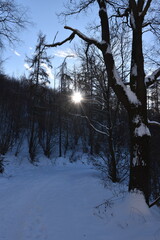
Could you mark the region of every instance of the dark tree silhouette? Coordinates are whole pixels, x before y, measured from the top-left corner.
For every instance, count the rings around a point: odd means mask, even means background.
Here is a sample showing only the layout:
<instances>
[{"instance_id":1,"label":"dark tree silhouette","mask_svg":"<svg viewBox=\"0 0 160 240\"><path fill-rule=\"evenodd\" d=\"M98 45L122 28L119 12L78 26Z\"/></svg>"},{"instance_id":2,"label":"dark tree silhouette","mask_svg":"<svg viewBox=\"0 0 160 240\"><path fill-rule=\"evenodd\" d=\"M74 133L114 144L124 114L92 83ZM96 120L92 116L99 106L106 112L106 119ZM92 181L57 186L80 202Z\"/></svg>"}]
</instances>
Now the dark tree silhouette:
<instances>
[{"instance_id":1,"label":"dark tree silhouette","mask_svg":"<svg viewBox=\"0 0 160 240\"><path fill-rule=\"evenodd\" d=\"M45 37L46 36L41 33L38 35L38 39L34 54L32 58L27 57L26 62L31 65L30 66L29 81L28 80L29 86L29 92L31 100L31 104L30 108L31 112L30 117L30 129L28 138L29 142L29 152L31 160L31 162L34 162L36 157L36 153L38 144L38 120L41 110L41 103L43 98L45 94L45 89L47 84L50 83L49 79L49 75L47 71L48 68L52 68L51 61L51 57L47 55L46 49L45 46Z\"/></svg>"},{"instance_id":2,"label":"dark tree silhouette","mask_svg":"<svg viewBox=\"0 0 160 240\"><path fill-rule=\"evenodd\" d=\"M22 5L18 5L15 0L1 0L0 3L0 48L1 48L5 47L6 41L10 43L10 44L14 44L16 42L20 40L18 33L23 29L24 29L29 22L27 18L26 11L27 13L26 8L25 9Z\"/></svg>"}]
</instances>

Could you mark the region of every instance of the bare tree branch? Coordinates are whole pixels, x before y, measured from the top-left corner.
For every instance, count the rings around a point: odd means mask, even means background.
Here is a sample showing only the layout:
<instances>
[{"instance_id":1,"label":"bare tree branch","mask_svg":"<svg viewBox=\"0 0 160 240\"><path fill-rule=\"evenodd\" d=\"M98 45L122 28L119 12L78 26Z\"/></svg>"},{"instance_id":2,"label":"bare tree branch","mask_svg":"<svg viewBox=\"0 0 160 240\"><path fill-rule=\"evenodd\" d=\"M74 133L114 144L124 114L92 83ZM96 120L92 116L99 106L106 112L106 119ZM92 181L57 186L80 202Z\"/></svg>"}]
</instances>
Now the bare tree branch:
<instances>
[{"instance_id":1,"label":"bare tree branch","mask_svg":"<svg viewBox=\"0 0 160 240\"><path fill-rule=\"evenodd\" d=\"M144 17L146 14L149 8L152 1L153 0L148 0L145 7L144 8L144 9L141 15L142 16Z\"/></svg>"},{"instance_id":2,"label":"bare tree branch","mask_svg":"<svg viewBox=\"0 0 160 240\"><path fill-rule=\"evenodd\" d=\"M25 8L20 5L16 4L14 0L2 0L4 1L0 1L0 44L1 46L0 47L4 47L5 45L4 43L6 39L10 44L15 44L13 43L19 41L18 32L24 28L26 27L26 25L30 23L27 19L26 10Z\"/></svg>"},{"instance_id":3,"label":"bare tree branch","mask_svg":"<svg viewBox=\"0 0 160 240\"><path fill-rule=\"evenodd\" d=\"M149 76L145 78L145 82L147 87L151 86L156 80L157 82L157 80L160 76L160 68L159 68L155 71Z\"/></svg>"},{"instance_id":4,"label":"bare tree branch","mask_svg":"<svg viewBox=\"0 0 160 240\"><path fill-rule=\"evenodd\" d=\"M160 128L160 122L154 121L152 121L148 120L148 124L150 125L159 126Z\"/></svg>"},{"instance_id":5,"label":"bare tree branch","mask_svg":"<svg viewBox=\"0 0 160 240\"><path fill-rule=\"evenodd\" d=\"M149 203L149 208L150 208L155 205L159 200L160 202L160 195L158 198L154 200L150 205Z\"/></svg>"},{"instance_id":6,"label":"bare tree branch","mask_svg":"<svg viewBox=\"0 0 160 240\"><path fill-rule=\"evenodd\" d=\"M45 44L45 47L55 47L60 46L67 42L67 41L71 41L70 42L74 39L75 35L74 31L70 36L61 42L59 42L51 44Z\"/></svg>"},{"instance_id":7,"label":"bare tree branch","mask_svg":"<svg viewBox=\"0 0 160 240\"><path fill-rule=\"evenodd\" d=\"M75 34L85 41L89 44L91 44L89 45L93 44L99 48L100 50L102 47L103 43L98 42L97 40L93 38L89 38L78 30L79 29L75 29L71 27L67 26L66 26L63 28L73 31L74 35Z\"/></svg>"},{"instance_id":8,"label":"bare tree branch","mask_svg":"<svg viewBox=\"0 0 160 240\"><path fill-rule=\"evenodd\" d=\"M81 13L82 12L87 10L89 6L95 2L97 0L88 0L84 1L82 0L78 3L78 5L76 1L70 1L70 4L66 4L65 7L67 10L68 8L68 11L60 13L60 14L57 15L59 16L63 16L65 17Z\"/></svg>"},{"instance_id":9,"label":"bare tree branch","mask_svg":"<svg viewBox=\"0 0 160 240\"><path fill-rule=\"evenodd\" d=\"M108 133L100 130L98 129L93 125L88 117L89 116L77 114L74 114L74 116L81 117L81 118L85 118L88 122L91 127L97 132L104 135L108 136ZM106 126L106 128L107 128L107 127Z\"/></svg>"}]
</instances>

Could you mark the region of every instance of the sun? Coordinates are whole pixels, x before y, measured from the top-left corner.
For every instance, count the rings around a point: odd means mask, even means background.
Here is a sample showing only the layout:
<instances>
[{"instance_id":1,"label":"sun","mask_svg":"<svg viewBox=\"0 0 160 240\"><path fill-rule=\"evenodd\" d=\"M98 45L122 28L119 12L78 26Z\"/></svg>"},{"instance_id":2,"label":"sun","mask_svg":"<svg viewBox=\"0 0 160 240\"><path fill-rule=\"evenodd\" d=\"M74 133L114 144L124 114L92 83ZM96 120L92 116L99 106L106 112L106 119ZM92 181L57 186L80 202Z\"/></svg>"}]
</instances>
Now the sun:
<instances>
[{"instance_id":1,"label":"sun","mask_svg":"<svg viewBox=\"0 0 160 240\"><path fill-rule=\"evenodd\" d=\"M76 104L80 103L83 99L82 94L79 92L74 92L72 96L72 101Z\"/></svg>"}]
</instances>

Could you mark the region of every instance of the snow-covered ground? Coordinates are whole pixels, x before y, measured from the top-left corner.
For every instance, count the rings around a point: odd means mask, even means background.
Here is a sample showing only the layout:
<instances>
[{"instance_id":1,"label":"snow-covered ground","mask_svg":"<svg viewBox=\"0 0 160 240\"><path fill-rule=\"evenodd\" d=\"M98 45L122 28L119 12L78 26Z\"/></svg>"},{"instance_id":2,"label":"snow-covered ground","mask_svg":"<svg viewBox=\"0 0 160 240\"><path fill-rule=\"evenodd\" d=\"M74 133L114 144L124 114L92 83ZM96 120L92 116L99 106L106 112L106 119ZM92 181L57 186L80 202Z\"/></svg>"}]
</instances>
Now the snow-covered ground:
<instances>
[{"instance_id":1,"label":"snow-covered ground","mask_svg":"<svg viewBox=\"0 0 160 240\"><path fill-rule=\"evenodd\" d=\"M140 193L134 194L125 193L123 187L117 184L107 183L105 188L101 180L98 172L89 165L80 163L64 164L67 159L57 159L56 164L46 161L45 164L40 163L37 167L27 163L16 164L15 160L8 157L10 163L6 167L5 174L0 175L0 240L80 240L160 240L160 210L155 206L150 209L146 205L142 195Z\"/></svg>"}]
</instances>

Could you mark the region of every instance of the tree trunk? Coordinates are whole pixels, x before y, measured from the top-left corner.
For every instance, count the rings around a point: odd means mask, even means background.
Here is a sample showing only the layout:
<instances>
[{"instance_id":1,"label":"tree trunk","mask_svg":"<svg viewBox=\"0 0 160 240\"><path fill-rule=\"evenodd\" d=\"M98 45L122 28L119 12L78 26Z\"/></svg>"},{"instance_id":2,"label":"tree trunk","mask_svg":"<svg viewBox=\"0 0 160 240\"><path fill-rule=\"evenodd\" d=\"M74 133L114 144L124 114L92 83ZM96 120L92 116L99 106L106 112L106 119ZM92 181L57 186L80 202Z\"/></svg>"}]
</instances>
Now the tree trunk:
<instances>
[{"instance_id":1,"label":"tree trunk","mask_svg":"<svg viewBox=\"0 0 160 240\"><path fill-rule=\"evenodd\" d=\"M149 130L147 126L147 121L145 121L143 116L140 113L140 109L136 109L129 113L129 121L131 141L130 156L130 174L129 191L137 189L143 192L147 203L149 203L149 192L150 194L149 187L149 157L149 146L150 134Z\"/></svg>"},{"instance_id":2,"label":"tree trunk","mask_svg":"<svg viewBox=\"0 0 160 240\"><path fill-rule=\"evenodd\" d=\"M62 122L61 109L61 105L60 103L59 112L59 157L63 156L62 155Z\"/></svg>"},{"instance_id":3,"label":"tree trunk","mask_svg":"<svg viewBox=\"0 0 160 240\"><path fill-rule=\"evenodd\" d=\"M109 175L110 179L114 182L118 182L117 173L117 169L115 155L113 143L112 129L110 127L109 132L109 136L108 140L109 146L109 167L108 165L109 171Z\"/></svg>"}]
</instances>

